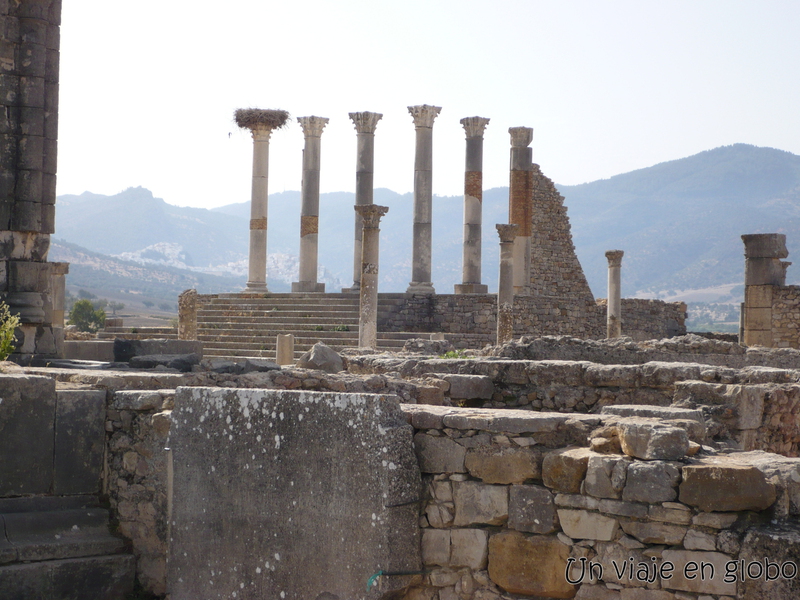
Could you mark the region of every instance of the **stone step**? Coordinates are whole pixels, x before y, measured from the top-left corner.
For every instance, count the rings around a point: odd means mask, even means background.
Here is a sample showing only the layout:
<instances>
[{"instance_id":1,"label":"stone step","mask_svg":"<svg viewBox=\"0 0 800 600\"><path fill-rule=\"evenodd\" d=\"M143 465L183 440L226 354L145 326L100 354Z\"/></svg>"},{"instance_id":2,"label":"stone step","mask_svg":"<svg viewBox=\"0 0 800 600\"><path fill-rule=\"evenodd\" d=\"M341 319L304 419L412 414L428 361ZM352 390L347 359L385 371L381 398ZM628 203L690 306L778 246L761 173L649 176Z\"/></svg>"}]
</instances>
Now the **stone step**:
<instances>
[{"instance_id":1,"label":"stone step","mask_svg":"<svg viewBox=\"0 0 800 600\"><path fill-rule=\"evenodd\" d=\"M261 315L250 316L200 315L198 319L198 326L203 326L203 324L226 324L233 323L245 325L280 323L290 324L295 323L299 323L313 326L317 324L336 324L341 323L348 324L352 323L357 326L359 320L357 315L345 313L337 314L332 316L322 315L305 314L296 316L287 316L286 313L265 313Z\"/></svg>"}]
</instances>

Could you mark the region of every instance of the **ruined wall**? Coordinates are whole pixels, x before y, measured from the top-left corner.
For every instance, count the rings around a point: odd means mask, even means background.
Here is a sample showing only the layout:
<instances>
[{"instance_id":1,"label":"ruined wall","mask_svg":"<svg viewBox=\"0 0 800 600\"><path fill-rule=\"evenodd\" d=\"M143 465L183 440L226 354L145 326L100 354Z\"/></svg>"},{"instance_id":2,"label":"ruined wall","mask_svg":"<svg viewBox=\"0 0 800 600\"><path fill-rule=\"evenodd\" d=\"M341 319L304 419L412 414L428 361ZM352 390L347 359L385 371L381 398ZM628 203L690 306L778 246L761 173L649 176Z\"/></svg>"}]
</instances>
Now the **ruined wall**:
<instances>
[{"instance_id":1,"label":"ruined wall","mask_svg":"<svg viewBox=\"0 0 800 600\"><path fill-rule=\"evenodd\" d=\"M632 298L628 299L623 299L621 309L622 335L631 338L636 341L655 340L683 335L686 333L687 305L682 302L668 302L657 300ZM598 299L597 303L602 323L607 319L607 299Z\"/></svg>"},{"instance_id":2,"label":"ruined wall","mask_svg":"<svg viewBox=\"0 0 800 600\"><path fill-rule=\"evenodd\" d=\"M782 287L774 286L772 290L771 323L772 335L772 347L779 348L800 348L800 286L786 286Z\"/></svg>"},{"instance_id":3,"label":"ruined wall","mask_svg":"<svg viewBox=\"0 0 800 600\"><path fill-rule=\"evenodd\" d=\"M51 267L47 262L50 234L54 232L56 176L60 24L61 0L0 1L0 295L10 306L13 314L19 314L22 324L18 331L18 353L29 356L33 354L55 355L57 342L53 330Z\"/></svg>"},{"instance_id":4,"label":"ruined wall","mask_svg":"<svg viewBox=\"0 0 800 600\"><path fill-rule=\"evenodd\" d=\"M551 180L543 174L538 164L533 164L533 180L531 251L531 270L530 277L531 295L570 299L579 306L594 300L581 266L576 254L571 234L571 228L563 198Z\"/></svg>"},{"instance_id":5,"label":"ruined wall","mask_svg":"<svg viewBox=\"0 0 800 600\"><path fill-rule=\"evenodd\" d=\"M669 422L623 419L611 425L586 417L576 419L556 414L527 415L517 412L405 406L415 432L415 446L423 476L424 493L420 511L423 562L430 571L422 585L406 597L415 599L492 600L511 595L588 600L650 600L701 599L782 600L798 595L800 584L796 576L800 554L800 533L795 522L800 509L800 461L757 452L727 455L684 456L686 430L676 427L668 434ZM622 445L607 453L571 446L590 436L593 427L604 436L591 440L615 440ZM770 581L749 563L771 563ZM649 444L673 435L675 444Z\"/></svg>"}]
</instances>

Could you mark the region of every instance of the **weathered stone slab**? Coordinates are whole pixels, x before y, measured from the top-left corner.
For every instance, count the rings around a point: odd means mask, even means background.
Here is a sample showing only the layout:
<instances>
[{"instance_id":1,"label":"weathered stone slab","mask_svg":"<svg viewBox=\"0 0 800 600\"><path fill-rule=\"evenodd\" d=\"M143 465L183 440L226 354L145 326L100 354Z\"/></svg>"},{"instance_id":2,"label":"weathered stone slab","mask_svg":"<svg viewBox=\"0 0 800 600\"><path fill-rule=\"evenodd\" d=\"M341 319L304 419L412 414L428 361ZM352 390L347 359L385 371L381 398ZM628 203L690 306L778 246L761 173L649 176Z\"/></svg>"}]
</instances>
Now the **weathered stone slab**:
<instances>
[{"instance_id":1,"label":"weathered stone slab","mask_svg":"<svg viewBox=\"0 0 800 600\"><path fill-rule=\"evenodd\" d=\"M667 424L659 421L640 418L628 418L621 421L618 426L619 436L623 453L638 458L650 460L656 459L667 460L678 460L684 457L689 447L689 440L687 432L682 428Z\"/></svg>"},{"instance_id":2,"label":"weathered stone slab","mask_svg":"<svg viewBox=\"0 0 800 600\"><path fill-rule=\"evenodd\" d=\"M449 396L454 399L463 399L467 400L472 399L491 399L494 392L494 385L490 377L480 375L447 374L441 378L450 383Z\"/></svg>"},{"instance_id":3,"label":"weathered stone slab","mask_svg":"<svg viewBox=\"0 0 800 600\"><path fill-rule=\"evenodd\" d=\"M618 455L599 455L591 456L588 463L585 481L585 493L600 498L619 499L625 486L627 468L631 461L626 457Z\"/></svg>"},{"instance_id":4,"label":"weathered stone slab","mask_svg":"<svg viewBox=\"0 0 800 600\"><path fill-rule=\"evenodd\" d=\"M676 500L678 493L677 489L681 476L681 472L678 465L662 461L647 462L637 461L628 466L626 483L622 496L625 501L636 502L655 503Z\"/></svg>"},{"instance_id":5,"label":"weathered stone slab","mask_svg":"<svg viewBox=\"0 0 800 600\"><path fill-rule=\"evenodd\" d=\"M620 523L623 530L626 533L647 544L661 544L676 545L681 543L687 531L688 527L657 522L652 522L626 521L624 520Z\"/></svg>"},{"instance_id":6,"label":"weathered stone slab","mask_svg":"<svg viewBox=\"0 0 800 600\"><path fill-rule=\"evenodd\" d=\"M597 513L579 510L558 509L558 515L562 530L569 537L575 539L588 539L606 541L612 540L619 526L617 519Z\"/></svg>"},{"instance_id":7,"label":"weathered stone slab","mask_svg":"<svg viewBox=\"0 0 800 600\"><path fill-rule=\"evenodd\" d=\"M202 342L193 340L157 339L131 340L117 337L114 341L114 361L119 362L129 362L133 356L161 355L170 354L178 355L189 354L197 354L202 360L203 352Z\"/></svg>"},{"instance_id":8,"label":"weathered stone slab","mask_svg":"<svg viewBox=\"0 0 800 600\"><path fill-rule=\"evenodd\" d=\"M302 368L321 370L331 373L337 373L345 369L345 364L341 356L328 346L321 342L317 342L310 350L302 355L297 361L296 366Z\"/></svg>"},{"instance_id":9,"label":"weathered stone slab","mask_svg":"<svg viewBox=\"0 0 800 600\"><path fill-rule=\"evenodd\" d=\"M153 369L159 367L164 367L182 372L190 372L195 365L199 365L202 357L198 354L192 353L190 354L168 354L146 355L139 355L131 357L129 363L132 368L141 369Z\"/></svg>"},{"instance_id":10,"label":"weathered stone slab","mask_svg":"<svg viewBox=\"0 0 800 600\"><path fill-rule=\"evenodd\" d=\"M563 493L578 493L587 470L589 458L594 454L588 448L569 448L550 452L544 456L542 468L542 476L544 484L550 488Z\"/></svg>"},{"instance_id":11,"label":"weathered stone slab","mask_svg":"<svg viewBox=\"0 0 800 600\"><path fill-rule=\"evenodd\" d=\"M515 483L520 484L529 479L537 479L541 477L541 466L542 456L538 450L531 448L501 447L485 447L468 451L466 456L465 465L470 474L486 483L499 484L508 484Z\"/></svg>"},{"instance_id":12,"label":"weathered stone slab","mask_svg":"<svg viewBox=\"0 0 800 600\"><path fill-rule=\"evenodd\" d=\"M570 550L569 546L563 544L554 536L526 536L518 532L506 531L492 536L489 541L489 574L491 581L509 593L551 598L572 598L575 594L575 587L567 582L564 575Z\"/></svg>"},{"instance_id":13,"label":"weathered stone slab","mask_svg":"<svg viewBox=\"0 0 800 600\"><path fill-rule=\"evenodd\" d=\"M672 578L662 581L662 588L705 594L716 594L736 597L737 586L735 581L726 584L725 577L725 565L732 559L727 555L717 552L705 552L678 550L663 550L662 559L671 563L675 566Z\"/></svg>"},{"instance_id":14,"label":"weathered stone slab","mask_svg":"<svg viewBox=\"0 0 800 600\"><path fill-rule=\"evenodd\" d=\"M419 571L421 567L417 501L421 484L411 433L395 396L283 391L250 389L178 388L169 441L173 456L171 551L166 587L173 600L236 596L241 600L269 598L292 600L334 596L340 598L378 598L389 591L409 585L410 577L383 578L381 588L365 593L365 583L378 571Z\"/></svg>"},{"instance_id":15,"label":"weathered stone slab","mask_svg":"<svg viewBox=\"0 0 800 600\"><path fill-rule=\"evenodd\" d=\"M509 517L508 526L512 529L523 532L545 534L553 532L558 524L557 513L555 507L553 494L545 487L533 485L512 485L509 492Z\"/></svg>"},{"instance_id":16,"label":"weathered stone slab","mask_svg":"<svg viewBox=\"0 0 800 600\"><path fill-rule=\"evenodd\" d=\"M8 374L0 377L0 459L0 497L7 496L48 493L52 486L54 470L54 425L56 409L55 381L47 377Z\"/></svg>"},{"instance_id":17,"label":"weathered stone slab","mask_svg":"<svg viewBox=\"0 0 800 600\"><path fill-rule=\"evenodd\" d=\"M58 390L55 429L54 476L53 493L59 495L90 494L99 492L105 442L106 391L101 390Z\"/></svg>"},{"instance_id":18,"label":"weathered stone slab","mask_svg":"<svg viewBox=\"0 0 800 600\"><path fill-rule=\"evenodd\" d=\"M450 438L438 436L433 436L418 432L414 437L414 445L419 464L420 470L425 473L466 473L465 460L467 449Z\"/></svg>"},{"instance_id":19,"label":"weathered stone slab","mask_svg":"<svg viewBox=\"0 0 800 600\"><path fill-rule=\"evenodd\" d=\"M488 556L488 533L486 530L474 529L452 529L450 532L450 541L451 545L450 560L449 564L453 567L468 567L475 570L486 568Z\"/></svg>"},{"instance_id":20,"label":"weathered stone slab","mask_svg":"<svg viewBox=\"0 0 800 600\"><path fill-rule=\"evenodd\" d=\"M792 577L792 573L800 570L800 530L796 523L752 529L748 532L744 539L739 557L744 563L744 579L739 585L740 598L754 598L760 600L781 600L791 598L800 598L800 575ZM759 563L765 569L759 577L759 568L750 563ZM738 579L742 580L741 571ZM765 565L765 557L769 563Z\"/></svg>"},{"instance_id":21,"label":"weathered stone slab","mask_svg":"<svg viewBox=\"0 0 800 600\"><path fill-rule=\"evenodd\" d=\"M508 487L489 485L471 481L453 482L453 495L455 506L455 514L454 525L458 527L477 524L496 525L504 524L508 518Z\"/></svg>"},{"instance_id":22,"label":"weathered stone slab","mask_svg":"<svg viewBox=\"0 0 800 600\"><path fill-rule=\"evenodd\" d=\"M774 504L776 497L775 485L766 481L764 474L758 468L722 462L714 463L709 461L704 464L690 465L682 468L683 481L680 485L680 501L685 504L698 507L703 511L729 512L747 510L763 510Z\"/></svg>"}]
</instances>

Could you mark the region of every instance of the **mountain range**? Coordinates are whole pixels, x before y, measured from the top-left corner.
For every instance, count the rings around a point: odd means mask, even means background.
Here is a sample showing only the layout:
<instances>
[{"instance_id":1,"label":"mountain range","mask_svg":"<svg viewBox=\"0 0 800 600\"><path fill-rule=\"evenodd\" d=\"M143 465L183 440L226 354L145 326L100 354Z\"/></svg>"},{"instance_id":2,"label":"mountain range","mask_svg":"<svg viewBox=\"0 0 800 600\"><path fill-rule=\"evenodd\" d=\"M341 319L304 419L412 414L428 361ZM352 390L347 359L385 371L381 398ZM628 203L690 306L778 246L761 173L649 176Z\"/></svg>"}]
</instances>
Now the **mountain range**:
<instances>
[{"instance_id":1,"label":"mountain range","mask_svg":"<svg viewBox=\"0 0 800 600\"><path fill-rule=\"evenodd\" d=\"M743 248L740 236L745 233L785 232L790 253L800 239L800 156L774 149L737 143L580 186L557 186L566 199L576 250L595 296L605 297L607 263L603 252L612 248L625 250L622 274L624 296L738 302L743 290ZM220 291L218 286L241 289L245 279L248 244L249 201L229 203L212 210L172 206L143 188L131 188L112 196L88 193L58 196L56 237L123 262L183 273L202 292ZM321 194L319 234L320 278L332 292L352 282L353 256L354 196L350 191ZM381 291L403 292L410 281L413 196L376 188L374 202L391 208L381 222ZM272 291L286 291L296 275L299 238L300 192L284 192L269 196L268 248L270 255L269 284ZM461 196L435 196L434 201L433 281L438 293L452 293L454 284L460 282L463 202ZM493 224L508 222L508 188L495 188L483 191L483 281L496 291L499 240ZM67 282L73 286L81 285L74 266ZM800 281L789 267L789 282Z\"/></svg>"}]
</instances>

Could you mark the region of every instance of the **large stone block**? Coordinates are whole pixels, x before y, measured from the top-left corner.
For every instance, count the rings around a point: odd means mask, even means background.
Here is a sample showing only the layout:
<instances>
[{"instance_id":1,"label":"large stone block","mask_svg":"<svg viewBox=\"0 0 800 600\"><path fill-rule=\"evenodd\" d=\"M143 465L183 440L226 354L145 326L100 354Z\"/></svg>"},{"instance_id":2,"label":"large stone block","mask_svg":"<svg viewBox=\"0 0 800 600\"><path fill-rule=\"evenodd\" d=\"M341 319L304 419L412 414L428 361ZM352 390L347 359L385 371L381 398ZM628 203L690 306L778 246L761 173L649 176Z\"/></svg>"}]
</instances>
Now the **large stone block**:
<instances>
[{"instance_id":1,"label":"large stone block","mask_svg":"<svg viewBox=\"0 0 800 600\"><path fill-rule=\"evenodd\" d=\"M620 498L625 484L628 465L632 462L629 458L618 455L596 455L589 458L585 482L585 492L593 497L616 499Z\"/></svg>"},{"instance_id":2,"label":"large stone block","mask_svg":"<svg viewBox=\"0 0 800 600\"><path fill-rule=\"evenodd\" d=\"M508 488L504 486L495 486L469 481L453 483L453 497L455 505L455 511L454 526L464 526L477 524L494 525L502 525L508 520Z\"/></svg>"},{"instance_id":3,"label":"large stone block","mask_svg":"<svg viewBox=\"0 0 800 600\"><path fill-rule=\"evenodd\" d=\"M587 470L589 458L596 454L586 448L569 448L550 452L544 456L542 467L542 476L544 484L550 488L563 493L578 493Z\"/></svg>"},{"instance_id":4,"label":"large stone block","mask_svg":"<svg viewBox=\"0 0 800 600\"><path fill-rule=\"evenodd\" d=\"M489 575L493 583L509 593L550 598L571 598L575 596L576 588L568 583L564 576L570 552L570 547L562 543L554 536L526 536L518 532L504 531L491 537L489 541Z\"/></svg>"},{"instance_id":5,"label":"large stone block","mask_svg":"<svg viewBox=\"0 0 800 600\"><path fill-rule=\"evenodd\" d=\"M680 465L662 461L645 462L637 461L628 466L626 484L621 497L626 501L632 502L657 503L675 500L678 494L677 489L681 476Z\"/></svg>"},{"instance_id":6,"label":"large stone block","mask_svg":"<svg viewBox=\"0 0 800 600\"><path fill-rule=\"evenodd\" d=\"M466 456L465 465L470 474L486 483L501 484L522 483L530 479L537 479L541 477L541 453L533 448L501 447L485 447L468 451Z\"/></svg>"},{"instance_id":7,"label":"large stone block","mask_svg":"<svg viewBox=\"0 0 800 600\"><path fill-rule=\"evenodd\" d=\"M672 579L662 579L662 587L671 590L680 590L694 593L723 595L735 597L737 593L737 581L725 582L726 564L732 560L730 556L717 552L705 552L678 550L663 550L662 559L671 563L674 567Z\"/></svg>"},{"instance_id":8,"label":"large stone block","mask_svg":"<svg viewBox=\"0 0 800 600\"><path fill-rule=\"evenodd\" d=\"M417 433L414 437L414 445L420 469L424 473L466 473L465 463L466 449L450 438L438 436L433 436L423 433Z\"/></svg>"},{"instance_id":9,"label":"large stone block","mask_svg":"<svg viewBox=\"0 0 800 600\"><path fill-rule=\"evenodd\" d=\"M689 438L685 429L658 421L650 419L629 418L621 421L618 427L619 436L623 452L630 456L643 459L678 460L684 457L689 447Z\"/></svg>"},{"instance_id":10,"label":"large stone block","mask_svg":"<svg viewBox=\"0 0 800 600\"><path fill-rule=\"evenodd\" d=\"M558 515L562 530L568 536L574 539L586 539L608 541L614 538L619 526L617 519L596 513L582 510L558 509Z\"/></svg>"},{"instance_id":11,"label":"large stone block","mask_svg":"<svg viewBox=\"0 0 800 600\"><path fill-rule=\"evenodd\" d=\"M479 375L458 375L444 375L442 378L450 383L449 396L454 399L491 399L494 392L494 385L490 377Z\"/></svg>"},{"instance_id":12,"label":"large stone block","mask_svg":"<svg viewBox=\"0 0 800 600\"><path fill-rule=\"evenodd\" d=\"M552 492L545 487L533 485L512 485L509 492L509 517L508 526L514 530L531 533L546 534L553 532L558 524L558 520Z\"/></svg>"},{"instance_id":13,"label":"large stone block","mask_svg":"<svg viewBox=\"0 0 800 600\"><path fill-rule=\"evenodd\" d=\"M450 557L450 566L455 567L466 567L477 570L486 568L488 555L488 531L479 529L452 529L450 532L451 552Z\"/></svg>"},{"instance_id":14,"label":"large stone block","mask_svg":"<svg viewBox=\"0 0 800 600\"><path fill-rule=\"evenodd\" d=\"M105 390L58 390L57 395L57 403L55 427L55 467L53 492L58 495L83 494L99 493L105 441Z\"/></svg>"},{"instance_id":15,"label":"large stone block","mask_svg":"<svg viewBox=\"0 0 800 600\"><path fill-rule=\"evenodd\" d=\"M749 600L781 600L791 598L800 598L800 533L797 523L751 529L744 538L739 556L740 561L744 561L744 569L737 571L740 580L739 589L740 597ZM757 562L765 569L761 572L759 566L749 566ZM795 572L799 576L791 576Z\"/></svg>"},{"instance_id":16,"label":"large stone block","mask_svg":"<svg viewBox=\"0 0 800 600\"><path fill-rule=\"evenodd\" d=\"M395 397L379 395L208 388L177 388L169 441L173 457L171 551L166 587L173 600L236 596L241 600L268 598L300 599L328 597L349 598L377 598L411 584L412 577L388 577L365 595L365 583L378 571L420 571L418 504L421 484L411 433Z\"/></svg>"},{"instance_id":17,"label":"large stone block","mask_svg":"<svg viewBox=\"0 0 800 600\"><path fill-rule=\"evenodd\" d=\"M776 487L767 481L763 473L755 467L728 463L707 461L706 463L686 466L682 468L683 481L680 485L680 501L691 506L695 506L706 512L716 511L721 512L749 510L759 511L768 508L776 501Z\"/></svg>"},{"instance_id":18,"label":"large stone block","mask_svg":"<svg viewBox=\"0 0 800 600\"><path fill-rule=\"evenodd\" d=\"M0 380L0 464L0 497L5 496L49 493L53 482L54 436L54 425L56 414L56 400L55 381L48 377L17 375L1 375Z\"/></svg>"}]
</instances>

